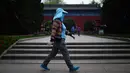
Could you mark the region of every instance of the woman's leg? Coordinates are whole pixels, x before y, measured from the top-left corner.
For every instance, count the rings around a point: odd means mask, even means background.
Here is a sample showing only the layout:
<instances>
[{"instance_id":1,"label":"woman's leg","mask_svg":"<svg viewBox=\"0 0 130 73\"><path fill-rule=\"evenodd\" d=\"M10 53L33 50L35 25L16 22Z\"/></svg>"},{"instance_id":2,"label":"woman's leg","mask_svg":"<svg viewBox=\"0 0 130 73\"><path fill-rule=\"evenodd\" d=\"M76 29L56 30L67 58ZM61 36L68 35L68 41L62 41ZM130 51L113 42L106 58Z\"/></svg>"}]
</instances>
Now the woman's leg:
<instances>
[{"instance_id":1,"label":"woman's leg","mask_svg":"<svg viewBox=\"0 0 130 73\"><path fill-rule=\"evenodd\" d=\"M54 43L53 47L51 52L45 60L44 60L43 64L46 66L47 66L51 59L55 57L58 52L58 48L56 47L56 43Z\"/></svg>"},{"instance_id":2,"label":"woman's leg","mask_svg":"<svg viewBox=\"0 0 130 73\"><path fill-rule=\"evenodd\" d=\"M73 68L73 64L71 63L69 53L65 44L65 40L63 39L60 44L59 48L61 53L62 53L64 59L69 69Z\"/></svg>"}]
</instances>

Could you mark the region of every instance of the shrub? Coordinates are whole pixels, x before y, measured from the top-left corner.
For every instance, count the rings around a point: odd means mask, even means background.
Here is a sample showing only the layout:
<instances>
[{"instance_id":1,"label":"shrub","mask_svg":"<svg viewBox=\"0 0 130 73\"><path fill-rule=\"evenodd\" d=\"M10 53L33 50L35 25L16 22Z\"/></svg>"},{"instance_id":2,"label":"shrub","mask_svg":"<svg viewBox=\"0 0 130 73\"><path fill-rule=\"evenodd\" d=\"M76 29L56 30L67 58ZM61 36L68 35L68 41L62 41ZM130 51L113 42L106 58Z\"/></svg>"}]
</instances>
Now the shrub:
<instances>
[{"instance_id":1,"label":"shrub","mask_svg":"<svg viewBox=\"0 0 130 73\"><path fill-rule=\"evenodd\" d=\"M84 31L93 31L93 29L95 25L94 21L86 21L84 24Z\"/></svg>"},{"instance_id":2,"label":"shrub","mask_svg":"<svg viewBox=\"0 0 130 73\"><path fill-rule=\"evenodd\" d=\"M65 27L66 25L67 30L71 31L72 26L76 27L76 25L73 19L69 18L67 19L64 20Z\"/></svg>"},{"instance_id":3,"label":"shrub","mask_svg":"<svg viewBox=\"0 0 130 73\"><path fill-rule=\"evenodd\" d=\"M51 30L52 22L50 19L49 21L47 21L44 23L45 27L45 32L46 30L47 34L50 34Z\"/></svg>"},{"instance_id":4,"label":"shrub","mask_svg":"<svg viewBox=\"0 0 130 73\"><path fill-rule=\"evenodd\" d=\"M22 36L18 35L13 35L15 36L7 35L2 35L4 36L0 36L0 54L10 46L18 40L24 38L38 37L42 36L42 37L46 35L20 35Z\"/></svg>"},{"instance_id":5,"label":"shrub","mask_svg":"<svg viewBox=\"0 0 130 73\"><path fill-rule=\"evenodd\" d=\"M16 41L19 39L17 38L15 38L11 36L0 36L0 54L12 44Z\"/></svg>"}]
</instances>

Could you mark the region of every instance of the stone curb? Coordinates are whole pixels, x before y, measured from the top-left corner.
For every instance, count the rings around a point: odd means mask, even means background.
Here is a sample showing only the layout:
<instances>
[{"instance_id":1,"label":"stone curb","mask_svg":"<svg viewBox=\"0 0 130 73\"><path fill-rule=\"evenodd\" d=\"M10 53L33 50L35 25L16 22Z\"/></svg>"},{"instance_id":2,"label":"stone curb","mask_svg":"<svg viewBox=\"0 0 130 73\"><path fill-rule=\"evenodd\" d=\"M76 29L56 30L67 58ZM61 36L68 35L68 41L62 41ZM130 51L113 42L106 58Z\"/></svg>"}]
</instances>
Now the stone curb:
<instances>
[{"instance_id":1,"label":"stone curb","mask_svg":"<svg viewBox=\"0 0 130 73\"><path fill-rule=\"evenodd\" d=\"M35 37L29 38L19 39L19 42L29 40L42 38L46 37L48 36L41 36L39 37Z\"/></svg>"},{"instance_id":2,"label":"stone curb","mask_svg":"<svg viewBox=\"0 0 130 73\"><path fill-rule=\"evenodd\" d=\"M116 37L107 36L103 36L104 38L113 39L121 40L126 41L130 41L130 38Z\"/></svg>"},{"instance_id":3,"label":"stone curb","mask_svg":"<svg viewBox=\"0 0 130 73\"><path fill-rule=\"evenodd\" d=\"M98 37L102 38L113 39L125 41L130 42L130 38L117 37L107 36L101 36L91 35L87 35L90 36Z\"/></svg>"}]
</instances>

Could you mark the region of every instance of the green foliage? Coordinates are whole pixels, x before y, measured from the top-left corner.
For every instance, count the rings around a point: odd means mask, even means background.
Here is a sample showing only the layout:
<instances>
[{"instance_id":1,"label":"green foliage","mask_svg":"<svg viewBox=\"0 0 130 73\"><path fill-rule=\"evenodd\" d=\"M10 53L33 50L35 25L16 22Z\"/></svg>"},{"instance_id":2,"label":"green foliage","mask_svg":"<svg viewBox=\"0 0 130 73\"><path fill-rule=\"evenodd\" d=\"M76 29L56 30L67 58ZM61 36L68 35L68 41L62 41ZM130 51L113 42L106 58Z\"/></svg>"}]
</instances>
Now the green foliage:
<instances>
[{"instance_id":1,"label":"green foliage","mask_svg":"<svg viewBox=\"0 0 130 73\"><path fill-rule=\"evenodd\" d=\"M40 5L40 0L31 0L33 1L25 0L17 0L17 3L16 3L18 7L18 13L22 15L19 15L19 18L21 22L23 28L28 30L30 32L34 32L40 29L41 20L43 19L41 19L42 17L41 13L42 15L42 8L43 8L41 4Z\"/></svg>"},{"instance_id":2,"label":"green foliage","mask_svg":"<svg viewBox=\"0 0 130 73\"><path fill-rule=\"evenodd\" d=\"M119 1L115 0L104 0L103 3L103 5L101 13L101 17L102 23L107 25L107 28L105 28L105 32L113 34L130 34L130 24L129 19L130 15L128 14L130 14L129 9L130 5L128 1L129 0L117 0Z\"/></svg>"},{"instance_id":3,"label":"green foliage","mask_svg":"<svg viewBox=\"0 0 130 73\"><path fill-rule=\"evenodd\" d=\"M76 25L73 19L69 18L67 19L64 20L65 27L66 25L67 30L71 31L72 26L76 27Z\"/></svg>"},{"instance_id":4,"label":"green foliage","mask_svg":"<svg viewBox=\"0 0 130 73\"><path fill-rule=\"evenodd\" d=\"M45 0L44 4L64 4L66 3L62 0Z\"/></svg>"},{"instance_id":5,"label":"green foliage","mask_svg":"<svg viewBox=\"0 0 130 73\"><path fill-rule=\"evenodd\" d=\"M51 33L52 21L50 19L48 22L47 20L44 24L45 28L45 30L49 35Z\"/></svg>"},{"instance_id":6,"label":"green foliage","mask_svg":"<svg viewBox=\"0 0 130 73\"><path fill-rule=\"evenodd\" d=\"M44 36L46 35L23 35L19 36L21 35L17 36L9 36L5 35L7 36L0 36L0 54L10 46L18 40L24 38L37 37Z\"/></svg>"},{"instance_id":7,"label":"green foliage","mask_svg":"<svg viewBox=\"0 0 130 73\"><path fill-rule=\"evenodd\" d=\"M30 0L32 1L28 0L2 0L1 3L0 10L1 8L0 15L1 19L2 17L1 24L0 30L3 32L0 32L0 34L26 34L33 33L39 30L40 30L40 25L43 18L42 19L43 6L40 2L42 1L40 0Z\"/></svg>"},{"instance_id":8,"label":"green foliage","mask_svg":"<svg viewBox=\"0 0 130 73\"><path fill-rule=\"evenodd\" d=\"M100 4L94 0L93 0L89 3L92 4L98 4L96 5Z\"/></svg>"},{"instance_id":9,"label":"green foliage","mask_svg":"<svg viewBox=\"0 0 130 73\"><path fill-rule=\"evenodd\" d=\"M0 36L0 54L12 44L17 40L17 38L9 37L4 36Z\"/></svg>"},{"instance_id":10,"label":"green foliage","mask_svg":"<svg viewBox=\"0 0 130 73\"><path fill-rule=\"evenodd\" d=\"M92 31L92 29L93 29L95 24L94 23L93 21L86 21L84 24L84 31Z\"/></svg>"},{"instance_id":11,"label":"green foliage","mask_svg":"<svg viewBox=\"0 0 130 73\"><path fill-rule=\"evenodd\" d=\"M102 3L99 3L94 0L93 0L88 4L97 5L95 6L100 7L100 4Z\"/></svg>"},{"instance_id":12,"label":"green foliage","mask_svg":"<svg viewBox=\"0 0 130 73\"><path fill-rule=\"evenodd\" d=\"M102 5L105 1L106 0L100 0L100 2Z\"/></svg>"}]
</instances>

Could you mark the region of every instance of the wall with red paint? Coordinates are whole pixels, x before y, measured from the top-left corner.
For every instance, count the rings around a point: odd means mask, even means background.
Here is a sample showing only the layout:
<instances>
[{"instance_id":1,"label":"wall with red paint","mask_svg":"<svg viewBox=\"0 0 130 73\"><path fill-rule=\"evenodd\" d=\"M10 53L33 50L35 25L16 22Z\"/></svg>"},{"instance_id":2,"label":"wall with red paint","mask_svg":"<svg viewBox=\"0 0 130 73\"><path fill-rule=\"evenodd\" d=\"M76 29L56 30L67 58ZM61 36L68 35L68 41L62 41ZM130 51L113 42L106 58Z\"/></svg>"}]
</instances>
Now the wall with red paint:
<instances>
[{"instance_id":1,"label":"wall with red paint","mask_svg":"<svg viewBox=\"0 0 130 73\"><path fill-rule=\"evenodd\" d=\"M82 31L84 30L84 25L85 21L89 20L92 21L97 20L101 20L100 16L65 16L65 20L67 18L72 18L75 22L77 26L80 26ZM44 16L43 19L44 17L44 21L52 20L53 18L53 16ZM101 25L99 24L101 23L96 23L97 26Z\"/></svg>"}]
</instances>

